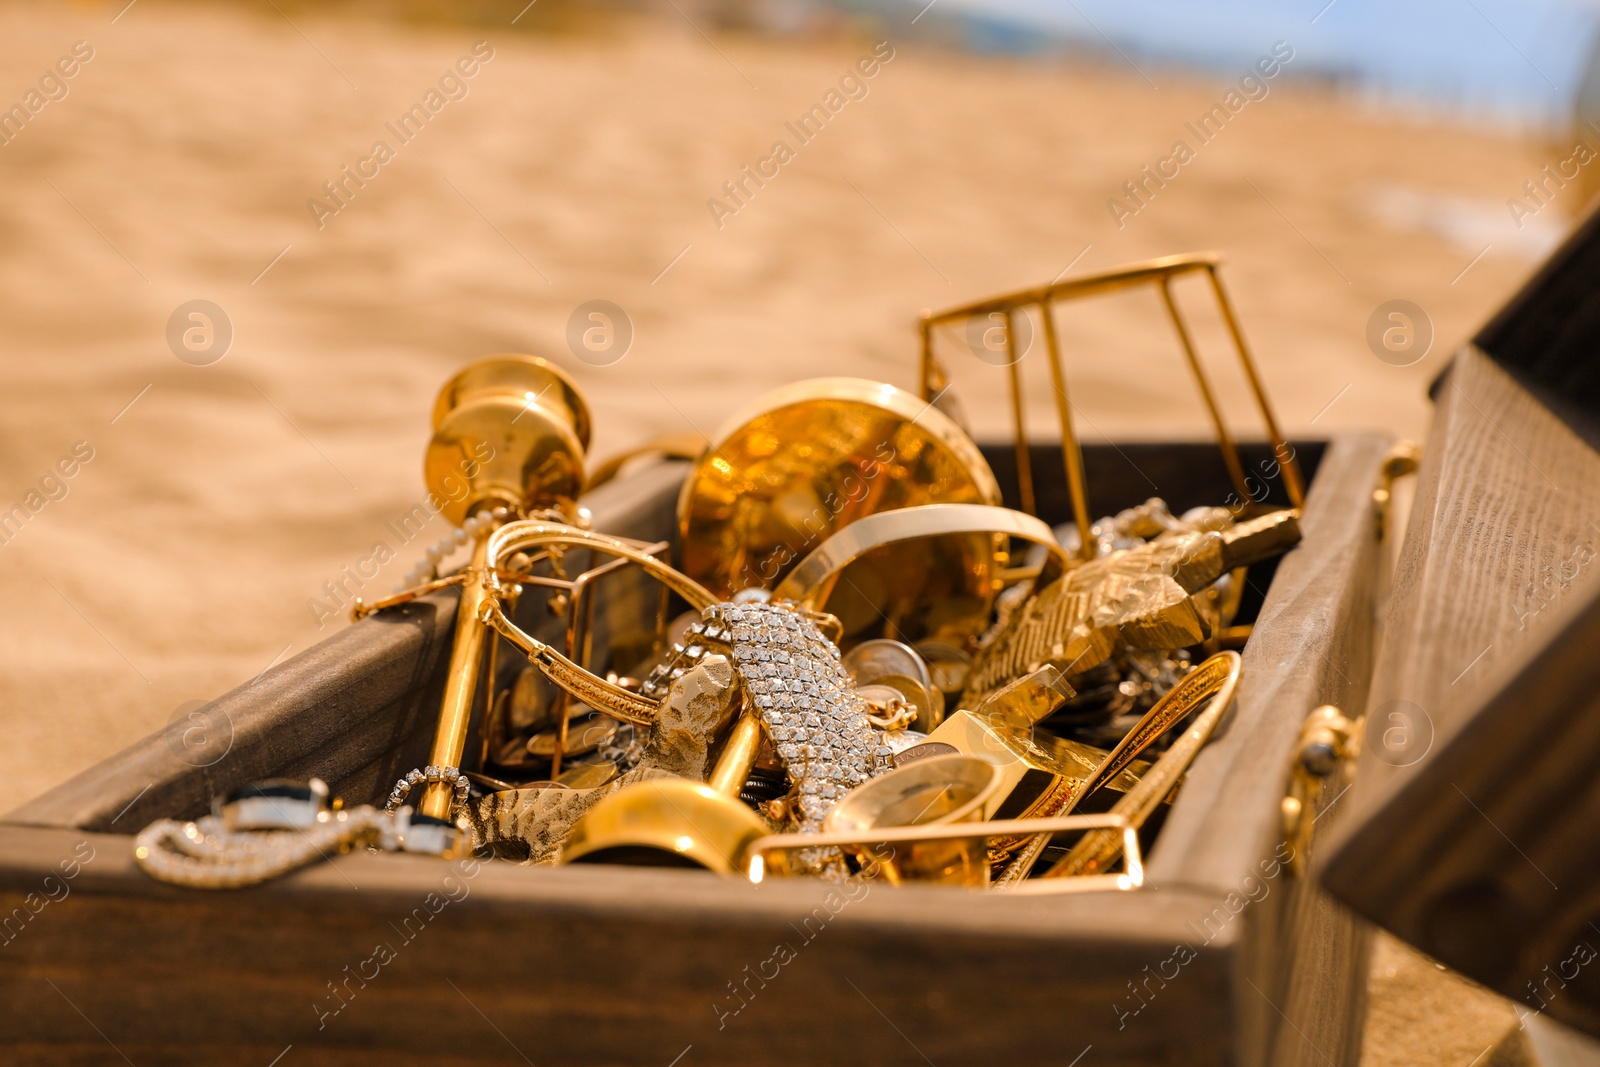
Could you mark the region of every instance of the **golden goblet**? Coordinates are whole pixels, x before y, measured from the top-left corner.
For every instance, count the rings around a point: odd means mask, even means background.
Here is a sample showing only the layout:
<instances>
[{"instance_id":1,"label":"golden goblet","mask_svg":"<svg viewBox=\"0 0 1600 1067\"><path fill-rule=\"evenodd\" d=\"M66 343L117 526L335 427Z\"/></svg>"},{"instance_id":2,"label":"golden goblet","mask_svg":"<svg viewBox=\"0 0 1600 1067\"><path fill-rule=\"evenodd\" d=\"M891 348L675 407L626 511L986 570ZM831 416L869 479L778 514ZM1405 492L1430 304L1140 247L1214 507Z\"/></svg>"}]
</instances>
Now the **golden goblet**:
<instances>
[{"instance_id":1,"label":"golden goblet","mask_svg":"<svg viewBox=\"0 0 1600 1067\"><path fill-rule=\"evenodd\" d=\"M433 412L433 435L424 460L424 477L445 518L457 526L485 506L503 506L515 514L552 506L569 507L584 485L584 456L591 435L588 408L571 379L552 363L532 355L500 354L475 361L449 380L440 391Z\"/></svg>"},{"instance_id":2,"label":"golden goblet","mask_svg":"<svg viewBox=\"0 0 1600 1067\"><path fill-rule=\"evenodd\" d=\"M706 784L669 776L629 785L597 803L572 827L563 850L561 863L609 863L633 865L700 867L724 874L743 873L748 846L769 832L766 823L736 797L758 755L762 736L761 720L755 710L747 710L732 730Z\"/></svg>"}]
</instances>

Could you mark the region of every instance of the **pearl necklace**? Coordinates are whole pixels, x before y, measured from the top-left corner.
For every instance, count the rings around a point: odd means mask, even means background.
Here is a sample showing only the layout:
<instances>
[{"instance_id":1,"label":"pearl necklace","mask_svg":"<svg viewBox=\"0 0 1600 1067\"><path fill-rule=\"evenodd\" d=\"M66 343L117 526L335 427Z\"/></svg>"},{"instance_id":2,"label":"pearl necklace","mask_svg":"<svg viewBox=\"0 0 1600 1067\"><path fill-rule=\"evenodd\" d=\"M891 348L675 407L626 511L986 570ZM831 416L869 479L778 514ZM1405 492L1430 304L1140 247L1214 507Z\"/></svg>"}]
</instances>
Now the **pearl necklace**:
<instances>
[{"instance_id":1,"label":"pearl necklace","mask_svg":"<svg viewBox=\"0 0 1600 1067\"><path fill-rule=\"evenodd\" d=\"M461 527L451 529L436 542L425 550L423 558L418 560L392 591L397 594L435 580L439 573L441 563L452 555L457 549L473 542L480 530L491 529L506 521L513 514L503 506L494 508L488 515L481 518L475 515L466 519Z\"/></svg>"}]
</instances>

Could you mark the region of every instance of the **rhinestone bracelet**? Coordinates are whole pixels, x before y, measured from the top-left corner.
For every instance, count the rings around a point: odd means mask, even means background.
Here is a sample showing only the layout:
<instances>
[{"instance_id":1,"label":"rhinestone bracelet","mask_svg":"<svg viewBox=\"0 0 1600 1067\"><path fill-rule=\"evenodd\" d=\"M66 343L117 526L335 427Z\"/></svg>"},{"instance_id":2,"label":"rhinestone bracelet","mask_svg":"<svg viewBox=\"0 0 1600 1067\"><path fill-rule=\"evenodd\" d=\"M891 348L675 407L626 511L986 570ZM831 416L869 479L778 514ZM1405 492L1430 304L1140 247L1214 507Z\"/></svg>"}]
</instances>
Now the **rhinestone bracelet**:
<instances>
[{"instance_id":1,"label":"rhinestone bracelet","mask_svg":"<svg viewBox=\"0 0 1600 1067\"><path fill-rule=\"evenodd\" d=\"M867 706L843 667L838 647L826 638L810 615L783 602L740 604L723 603L706 609L705 622L729 635L735 667L758 710L777 751L799 793L799 832L815 832L834 803L850 790L889 768L890 749L882 745L867 719Z\"/></svg>"},{"instance_id":2,"label":"rhinestone bracelet","mask_svg":"<svg viewBox=\"0 0 1600 1067\"><path fill-rule=\"evenodd\" d=\"M397 781L386 801L384 811L391 815L398 812L416 784L450 782L454 790L451 812L452 817L465 807L469 792L469 781L458 768L429 765L421 769L413 769Z\"/></svg>"},{"instance_id":3,"label":"rhinestone bracelet","mask_svg":"<svg viewBox=\"0 0 1600 1067\"><path fill-rule=\"evenodd\" d=\"M218 798L212 814L193 821L159 819L136 835L134 855L141 868L156 879L189 888L228 889L254 885L364 844L388 851L405 851L439 855L451 855L462 841L459 827L437 820L414 818L409 806L391 814L367 805L338 810L329 809L325 784L315 779L296 796L247 787L232 798Z\"/></svg>"}]
</instances>

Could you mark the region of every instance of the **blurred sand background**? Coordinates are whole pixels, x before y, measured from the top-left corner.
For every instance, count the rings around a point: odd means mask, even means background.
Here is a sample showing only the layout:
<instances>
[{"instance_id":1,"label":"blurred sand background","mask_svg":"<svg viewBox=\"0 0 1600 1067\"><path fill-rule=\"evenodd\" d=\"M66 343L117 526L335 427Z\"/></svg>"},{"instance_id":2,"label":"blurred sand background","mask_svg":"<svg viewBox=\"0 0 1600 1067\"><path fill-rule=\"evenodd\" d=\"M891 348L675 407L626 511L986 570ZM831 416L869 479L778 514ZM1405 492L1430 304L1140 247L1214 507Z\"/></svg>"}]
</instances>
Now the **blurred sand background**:
<instances>
[{"instance_id":1,"label":"blurred sand background","mask_svg":"<svg viewBox=\"0 0 1600 1067\"><path fill-rule=\"evenodd\" d=\"M0 507L17 503L81 440L94 457L1 549L0 706L15 800L31 796L333 632L307 604L425 494L419 471L434 391L464 361L495 350L543 353L573 371L595 410L596 459L665 433L711 432L735 406L798 377L850 373L913 387L917 311L1159 254L1216 248L1281 419L1292 434L1367 427L1420 438L1429 419L1424 386L1568 223L1557 203L1517 231L1503 202L1565 153L1562 144L1356 109L1315 87L1279 78L1120 230L1105 204L1235 80L1092 62L987 59L903 42L856 100L719 230L705 204L872 49L878 35L783 40L702 30L687 16L552 36L497 25L417 25L268 4L236 7L115 3L0 7L0 105L10 106L81 39L95 55L0 154ZM1103 300L1059 316L1084 436L1125 439L1206 434L1198 402L1151 297ZM1509 1007L1389 945L1376 962L1370 1063L1523 1063ZM320 231L305 203L374 141L479 40L494 52L467 87ZM622 306L636 333L626 358L603 368L575 360L564 338L573 308L598 297ZM1429 355L1407 368L1379 361L1364 338L1374 308L1401 297L1425 308L1436 334ZM226 358L205 367L177 360L165 341L169 314L197 297L225 308L235 334ZM960 354L951 351L960 397L980 434L1005 427L1000 373ZM1255 427L1215 323L1187 293L1237 426ZM383 569L370 591L386 593L422 550L419 540ZM1032 425L1049 426L1048 391L1038 390Z\"/></svg>"}]
</instances>

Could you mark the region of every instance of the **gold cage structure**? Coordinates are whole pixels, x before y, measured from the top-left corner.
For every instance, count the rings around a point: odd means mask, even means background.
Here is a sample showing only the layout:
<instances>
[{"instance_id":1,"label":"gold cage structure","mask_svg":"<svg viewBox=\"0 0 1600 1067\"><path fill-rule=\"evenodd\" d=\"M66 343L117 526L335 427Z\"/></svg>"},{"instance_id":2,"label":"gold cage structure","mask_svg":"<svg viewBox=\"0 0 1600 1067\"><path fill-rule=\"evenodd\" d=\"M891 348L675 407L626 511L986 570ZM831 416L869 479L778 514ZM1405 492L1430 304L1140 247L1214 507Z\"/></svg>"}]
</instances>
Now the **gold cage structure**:
<instances>
[{"instance_id":1,"label":"gold cage structure","mask_svg":"<svg viewBox=\"0 0 1600 1067\"><path fill-rule=\"evenodd\" d=\"M1022 383L1015 325L1018 313L1038 308L1061 434L1063 460L1079 541L1080 556L1092 559L1095 549L1081 449L1074 427L1073 411L1054 314L1055 303L1142 286L1156 287L1211 420L1229 477L1243 502L1254 500L1234 438L1223 417L1191 331L1172 292L1172 280L1191 274L1204 274L1265 427L1292 506L1303 506L1304 481L1267 398L1237 316L1219 277L1222 255L1208 252L1170 256L1070 278L942 310L924 312L920 320L920 389L923 400L933 404L949 387L949 377L933 351L935 328L996 315L1003 316L1020 504L1022 510L1034 515L1036 494L1025 422Z\"/></svg>"}]
</instances>

